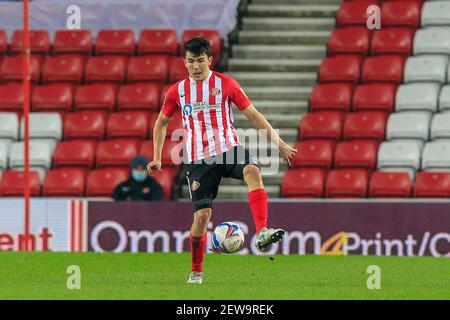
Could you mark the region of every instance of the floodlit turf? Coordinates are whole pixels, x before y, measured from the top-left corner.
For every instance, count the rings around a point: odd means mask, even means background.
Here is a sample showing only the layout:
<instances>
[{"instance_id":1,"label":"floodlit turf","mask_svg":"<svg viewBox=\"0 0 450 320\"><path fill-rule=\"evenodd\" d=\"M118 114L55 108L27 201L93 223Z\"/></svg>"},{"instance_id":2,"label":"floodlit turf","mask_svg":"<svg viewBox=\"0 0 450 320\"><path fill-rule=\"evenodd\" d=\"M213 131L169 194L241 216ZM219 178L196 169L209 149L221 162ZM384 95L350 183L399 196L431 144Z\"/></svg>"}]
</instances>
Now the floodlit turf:
<instances>
[{"instance_id":1,"label":"floodlit turf","mask_svg":"<svg viewBox=\"0 0 450 320\"><path fill-rule=\"evenodd\" d=\"M272 259L266 256L244 256L213 254L208 254L205 260L203 285L190 285L186 283L190 268L190 254L156 254L34 253L0 253L0 300L5 299L450 299L450 259L446 258L417 257L411 258L402 257L324 256L276 256ZM69 276L66 272L69 265L78 265L81 271L81 290L70 290L65 287ZM369 276L366 271L369 265L378 265L381 270L381 290L368 290L366 283Z\"/></svg>"}]
</instances>

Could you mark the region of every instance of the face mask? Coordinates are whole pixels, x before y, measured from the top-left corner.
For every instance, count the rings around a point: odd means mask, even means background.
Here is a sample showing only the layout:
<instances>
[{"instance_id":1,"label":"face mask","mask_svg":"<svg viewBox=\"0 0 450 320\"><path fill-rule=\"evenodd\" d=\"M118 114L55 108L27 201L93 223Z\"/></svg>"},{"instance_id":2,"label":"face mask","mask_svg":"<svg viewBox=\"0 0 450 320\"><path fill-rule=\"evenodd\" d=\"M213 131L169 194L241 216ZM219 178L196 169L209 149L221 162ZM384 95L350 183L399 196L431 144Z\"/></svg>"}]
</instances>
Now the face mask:
<instances>
[{"instance_id":1,"label":"face mask","mask_svg":"<svg viewBox=\"0 0 450 320\"><path fill-rule=\"evenodd\" d=\"M146 171L142 171L134 170L133 169L132 174L133 179L139 182L143 182L147 177L147 173Z\"/></svg>"}]
</instances>

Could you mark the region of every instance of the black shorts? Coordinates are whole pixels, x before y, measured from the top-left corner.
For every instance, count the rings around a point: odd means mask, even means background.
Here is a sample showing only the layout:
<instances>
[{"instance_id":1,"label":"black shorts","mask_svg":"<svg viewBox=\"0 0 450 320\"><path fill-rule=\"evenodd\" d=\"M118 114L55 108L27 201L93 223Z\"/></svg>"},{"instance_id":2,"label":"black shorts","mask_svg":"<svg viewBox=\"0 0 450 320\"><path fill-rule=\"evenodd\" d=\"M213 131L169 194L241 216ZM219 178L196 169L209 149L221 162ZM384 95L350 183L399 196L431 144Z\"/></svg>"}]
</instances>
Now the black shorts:
<instances>
[{"instance_id":1,"label":"black shorts","mask_svg":"<svg viewBox=\"0 0 450 320\"><path fill-rule=\"evenodd\" d=\"M243 180L243 171L246 165L251 164L258 166L256 160L246 149L241 146L235 146L235 147L220 155L192 163L188 164L186 176L190 193L191 199L194 205L194 212L201 209L208 208L212 208L212 201L217 195L220 182L222 177Z\"/></svg>"}]
</instances>

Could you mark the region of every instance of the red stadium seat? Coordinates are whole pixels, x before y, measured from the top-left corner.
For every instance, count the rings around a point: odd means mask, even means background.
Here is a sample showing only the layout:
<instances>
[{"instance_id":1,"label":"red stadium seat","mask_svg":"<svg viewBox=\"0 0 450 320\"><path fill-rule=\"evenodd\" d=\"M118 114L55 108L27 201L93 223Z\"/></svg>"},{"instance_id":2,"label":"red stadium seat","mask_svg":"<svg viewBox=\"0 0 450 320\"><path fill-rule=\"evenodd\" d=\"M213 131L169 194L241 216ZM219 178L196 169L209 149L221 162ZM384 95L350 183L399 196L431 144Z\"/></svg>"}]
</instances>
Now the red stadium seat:
<instances>
[{"instance_id":1,"label":"red stadium seat","mask_svg":"<svg viewBox=\"0 0 450 320\"><path fill-rule=\"evenodd\" d=\"M219 32L215 30L203 29L191 29L183 32L181 39L181 41L182 45L189 40L194 37L203 37L209 41L213 52L214 60L215 58L216 62L221 53L221 48L222 44L221 37Z\"/></svg>"},{"instance_id":2,"label":"red stadium seat","mask_svg":"<svg viewBox=\"0 0 450 320\"><path fill-rule=\"evenodd\" d=\"M71 84L63 83L60 84L56 83L52 83L46 85L36 86L33 92L32 99L33 111L39 112L44 111L72 111L73 106L73 102L75 94L75 86Z\"/></svg>"},{"instance_id":3,"label":"red stadium seat","mask_svg":"<svg viewBox=\"0 0 450 320\"><path fill-rule=\"evenodd\" d=\"M23 108L24 95L22 83L18 82L10 82L8 83L0 84L0 111L22 112Z\"/></svg>"},{"instance_id":4,"label":"red stadium seat","mask_svg":"<svg viewBox=\"0 0 450 320\"><path fill-rule=\"evenodd\" d=\"M300 126L299 134L301 139L334 139L339 140L341 139L344 117L343 113L334 111L321 111L319 112L314 112L306 114L301 121Z\"/></svg>"},{"instance_id":5,"label":"red stadium seat","mask_svg":"<svg viewBox=\"0 0 450 320\"><path fill-rule=\"evenodd\" d=\"M329 54L356 54L367 55L369 51L370 38L371 32L366 26L362 27L351 27L337 28L333 30L329 40L327 48Z\"/></svg>"},{"instance_id":6,"label":"red stadium seat","mask_svg":"<svg viewBox=\"0 0 450 320\"><path fill-rule=\"evenodd\" d=\"M353 110L356 111L369 110L377 110L391 112L394 110L397 85L393 84L385 83L374 83L372 84L363 84L356 87L353 96Z\"/></svg>"},{"instance_id":7,"label":"red stadium seat","mask_svg":"<svg viewBox=\"0 0 450 320\"><path fill-rule=\"evenodd\" d=\"M165 84L167 85L163 85L163 86L160 93L160 106L162 106L164 102L164 100L166 96L166 94L171 85L172 84Z\"/></svg>"},{"instance_id":8,"label":"red stadium seat","mask_svg":"<svg viewBox=\"0 0 450 320\"><path fill-rule=\"evenodd\" d=\"M362 61L361 57L357 55L339 55L325 58L322 62L319 68L319 81L324 82L350 82L355 83L359 82L360 78L361 69Z\"/></svg>"},{"instance_id":9,"label":"red stadium seat","mask_svg":"<svg viewBox=\"0 0 450 320\"><path fill-rule=\"evenodd\" d=\"M85 168L90 169L94 167L95 151L97 144L92 141L86 140L71 140L59 142L57 146L53 155L53 168L64 167L74 167Z\"/></svg>"},{"instance_id":10,"label":"red stadium seat","mask_svg":"<svg viewBox=\"0 0 450 320\"><path fill-rule=\"evenodd\" d=\"M335 160L335 168L357 168L374 169L376 165L377 157L378 146L378 142L373 140L352 140L338 143L336 148L334 160Z\"/></svg>"},{"instance_id":11,"label":"red stadium seat","mask_svg":"<svg viewBox=\"0 0 450 320\"><path fill-rule=\"evenodd\" d=\"M128 58L123 56L104 55L106 56L90 56L86 64L85 73L85 81L88 82L102 81L115 82L124 82L126 75L126 70Z\"/></svg>"},{"instance_id":12,"label":"red stadium seat","mask_svg":"<svg viewBox=\"0 0 450 320\"><path fill-rule=\"evenodd\" d=\"M379 56L370 57L366 58L363 64L362 73L362 82L386 82L403 83L403 73L406 57L399 55L383 55Z\"/></svg>"},{"instance_id":13,"label":"red stadium seat","mask_svg":"<svg viewBox=\"0 0 450 320\"><path fill-rule=\"evenodd\" d=\"M101 141L98 145L96 155L96 167L98 168L110 166L129 166L133 158L138 155L139 150L141 142L139 140L131 139L115 139L111 140Z\"/></svg>"},{"instance_id":14,"label":"red stadium seat","mask_svg":"<svg viewBox=\"0 0 450 320\"><path fill-rule=\"evenodd\" d=\"M89 197L111 197L114 189L119 183L126 181L129 177L129 168L105 168L91 171L89 173L87 181L87 186L86 195Z\"/></svg>"},{"instance_id":15,"label":"red stadium seat","mask_svg":"<svg viewBox=\"0 0 450 320\"><path fill-rule=\"evenodd\" d=\"M158 172L151 175L161 186L163 190L163 193L164 197L170 199L172 196L172 192L174 181L175 178L178 170L175 168L169 168L165 167L167 168L163 168L163 172Z\"/></svg>"},{"instance_id":16,"label":"red stadium seat","mask_svg":"<svg viewBox=\"0 0 450 320\"><path fill-rule=\"evenodd\" d=\"M149 127L149 113L144 111L126 111L122 112L111 113L108 119L107 126L107 139L118 138L137 138L144 139L148 137Z\"/></svg>"},{"instance_id":17,"label":"red stadium seat","mask_svg":"<svg viewBox=\"0 0 450 320\"><path fill-rule=\"evenodd\" d=\"M161 87L159 84L151 83L133 83L135 84L124 85L120 87L117 100L118 110L122 111L135 110L158 111L160 106L160 93Z\"/></svg>"},{"instance_id":18,"label":"red stadium seat","mask_svg":"<svg viewBox=\"0 0 450 320\"><path fill-rule=\"evenodd\" d=\"M354 112L350 113L346 116L344 124L344 130L343 135L344 139L375 139L380 141L384 140L385 136L385 132L387 119L387 113L383 112L371 111Z\"/></svg>"},{"instance_id":19,"label":"red stadium seat","mask_svg":"<svg viewBox=\"0 0 450 320\"><path fill-rule=\"evenodd\" d=\"M182 158L183 152L182 153L183 145L177 141L171 141L170 138L167 138L164 143L162 154L162 165L170 167L180 165L182 162ZM149 159L153 159L153 154L154 150L153 145L153 141L149 140L150 141L144 141L141 146L139 154Z\"/></svg>"},{"instance_id":20,"label":"red stadium seat","mask_svg":"<svg viewBox=\"0 0 450 320\"><path fill-rule=\"evenodd\" d=\"M420 171L422 172L417 172L415 180L414 189L414 197L427 198L446 198L450 197L450 172L430 172Z\"/></svg>"},{"instance_id":21,"label":"red stadium seat","mask_svg":"<svg viewBox=\"0 0 450 320\"><path fill-rule=\"evenodd\" d=\"M398 54L409 55L412 53L412 49L413 39L415 31L409 28L383 28L383 29L374 31L371 44L371 52L373 55L384 54Z\"/></svg>"},{"instance_id":22,"label":"red stadium seat","mask_svg":"<svg viewBox=\"0 0 450 320\"><path fill-rule=\"evenodd\" d=\"M138 44L138 55L149 54L165 54L176 55L178 51L178 44L177 35L175 30L167 29L145 29L147 30L142 30L140 36Z\"/></svg>"},{"instance_id":23,"label":"red stadium seat","mask_svg":"<svg viewBox=\"0 0 450 320\"><path fill-rule=\"evenodd\" d=\"M326 169L330 169L332 167L333 161L334 148L337 141L331 140L306 140L297 143L295 147L298 151L292 159L291 163L293 167L314 167Z\"/></svg>"},{"instance_id":24,"label":"red stadium seat","mask_svg":"<svg viewBox=\"0 0 450 320\"><path fill-rule=\"evenodd\" d=\"M168 56L158 55L153 55L147 56L132 57L129 62L128 66L127 75L127 82L149 81L162 82L167 82L168 76L169 67L170 59Z\"/></svg>"},{"instance_id":25,"label":"red stadium seat","mask_svg":"<svg viewBox=\"0 0 450 320\"><path fill-rule=\"evenodd\" d=\"M367 196L369 175L366 169L338 169L336 170L331 170L328 174L326 181L326 197L331 198L363 198Z\"/></svg>"},{"instance_id":26,"label":"red stadium seat","mask_svg":"<svg viewBox=\"0 0 450 320\"><path fill-rule=\"evenodd\" d=\"M86 59L83 55L71 54L61 54L63 55L51 56L47 57L43 67L42 73L43 81L46 82L58 82L65 81L72 82L81 83L83 79L84 67L85 67Z\"/></svg>"},{"instance_id":27,"label":"red stadium seat","mask_svg":"<svg viewBox=\"0 0 450 320\"><path fill-rule=\"evenodd\" d=\"M104 112L98 111L82 111L80 112L70 113L65 117L64 122L64 135L65 139L103 139L105 135L106 129L106 116Z\"/></svg>"},{"instance_id":28,"label":"red stadium seat","mask_svg":"<svg viewBox=\"0 0 450 320\"><path fill-rule=\"evenodd\" d=\"M5 31L6 30L0 30L0 54L5 54L8 50L8 44L7 35Z\"/></svg>"},{"instance_id":29,"label":"red stadium seat","mask_svg":"<svg viewBox=\"0 0 450 320\"><path fill-rule=\"evenodd\" d=\"M134 34L132 30L100 30L97 35L95 46L95 51L97 55L102 54L112 54L133 55L135 51L135 47Z\"/></svg>"},{"instance_id":30,"label":"red stadium seat","mask_svg":"<svg viewBox=\"0 0 450 320\"><path fill-rule=\"evenodd\" d=\"M53 52L56 54L67 53L77 53L89 55L93 54L93 41L92 36L90 30L60 30L55 33L53 48Z\"/></svg>"},{"instance_id":31,"label":"red stadium seat","mask_svg":"<svg viewBox=\"0 0 450 320\"><path fill-rule=\"evenodd\" d=\"M1 63L0 76L0 80L13 81L22 81L23 77L23 69L22 65L23 63L23 59L22 55L16 55L14 56L7 56L3 58L3 62ZM35 82L39 82L41 78L41 69L43 64L44 58L40 55L33 54L30 58L30 67L31 81Z\"/></svg>"},{"instance_id":32,"label":"red stadium seat","mask_svg":"<svg viewBox=\"0 0 450 320\"><path fill-rule=\"evenodd\" d=\"M75 98L75 106L76 110L80 110L93 109L97 110L114 111L116 104L116 97L118 89L118 85L107 83L95 83L83 85L78 87Z\"/></svg>"},{"instance_id":33,"label":"red stadium seat","mask_svg":"<svg viewBox=\"0 0 450 320\"><path fill-rule=\"evenodd\" d=\"M25 175L23 171L4 170L1 177L0 184L0 194L5 197L23 197L24 193L25 179ZM30 170L30 196L41 196L41 188L39 176L37 172Z\"/></svg>"},{"instance_id":34,"label":"red stadium seat","mask_svg":"<svg viewBox=\"0 0 450 320\"><path fill-rule=\"evenodd\" d=\"M30 48L32 53L47 54L50 52L51 43L48 31L46 30L30 30L29 34L30 42ZM23 50L23 31L19 30L15 30L12 37L11 48L11 53L21 53Z\"/></svg>"},{"instance_id":35,"label":"red stadium seat","mask_svg":"<svg viewBox=\"0 0 450 320\"><path fill-rule=\"evenodd\" d=\"M188 72L181 57L174 57L171 61L170 67L169 70L169 83L174 83L180 80L184 79L188 77Z\"/></svg>"},{"instance_id":36,"label":"red stadium seat","mask_svg":"<svg viewBox=\"0 0 450 320\"><path fill-rule=\"evenodd\" d=\"M43 196L48 197L83 197L85 194L86 170L77 168L59 168L47 171L44 183L43 192Z\"/></svg>"},{"instance_id":37,"label":"red stadium seat","mask_svg":"<svg viewBox=\"0 0 450 320\"><path fill-rule=\"evenodd\" d=\"M411 196L412 186L411 180L408 173L404 172L386 172L376 171L371 176L369 190L370 197L377 198L408 198Z\"/></svg>"},{"instance_id":38,"label":"red stadium seat","mask_svg":"<svg viewBox=\"0 0 450 320\"><path fill-rule=\"evenodd\" d=\"M325 181L326 171L324 170L312 168L306 168L304 169L297 169L287 170L282 179L281 188L281 195L286 198L318 198L323 197Z\"/></svg>"},{"instance_id":39,"label":"red stadium seat","mask_svg":"<svg viewBox=\"0 0 450 320\"><path fill-rule=\"evenodd\" d=\"M420 21L422 2L413 0L411 1L392 1L383 3L381 10L381 23L383 27L393 27L400 26L416 28L420 28Z\"/></svg>"},{"instance_id":40,"label":"red stadium seat","mask_svg":"<svg viewBox=\"0 0 450 320\"><path fill-rule=\"evenodd\" d=\"M379 1L366 0L362 0L358 1L344 1L340 6L337 16L336 21L339 26L352 25L358 25L365 26L368 17L367 14L367 8L371 5L379 5Z\"/></svg>"},{"instance_id":41,"label":"red stadium seat","mask_svg":"<svg viewBox=\"0 0 450 320\"><path fill-rule=\"evenodd\" d=\"M310 105L311 111L326 110L330 110L349 111L351 107L351 103L353 87L351 84L345 83L327 83L323 84L317 84L312 91L310 101Z\"/></svg>"},{"instance_id":42,"label":"red stadium seat","mask_svg":"<svg viewBox=\"0 0 450 320\"><path fill-rule=\"evenodd\" d=\"M177 111L176 111L172 117L168 125L167 130L167 137L170 137L174 131L178 129L183 128L182 124L182 120L181 113ZM153 133L153 129L154 127L159 114L154 112L151 116L150 121L150 137L152 137Z\"/></svg>"}]
</instances>

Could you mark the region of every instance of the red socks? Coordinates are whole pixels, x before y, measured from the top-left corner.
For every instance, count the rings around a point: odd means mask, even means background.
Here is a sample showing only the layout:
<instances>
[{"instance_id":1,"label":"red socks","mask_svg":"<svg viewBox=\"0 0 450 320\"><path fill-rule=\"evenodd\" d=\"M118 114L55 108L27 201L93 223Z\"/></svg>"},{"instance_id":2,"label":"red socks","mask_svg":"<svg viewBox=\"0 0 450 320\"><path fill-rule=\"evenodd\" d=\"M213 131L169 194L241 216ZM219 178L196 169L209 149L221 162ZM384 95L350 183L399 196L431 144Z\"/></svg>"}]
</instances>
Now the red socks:
<instances>
[{"instance_id":1,"label":"red socks","mask_svg":"<svg viewBox=\"0 0 450 320\"><path fill-rule=\"evenodd\" d=\"M201 237L195 237L191 235L190 236L191 258L192 256L192 271L202 272L202 264L205 251L206 240L207 238L207 233L206 233Z\"/></svg>"},{"instance_id":2,"label":"red socks","mask_svg":"<svg viewBox=\"0 0 450 320\"><path fill-rule=\"evenodd\" d=\"M256 229L257 233L262 227L267 227L268 209L267 199L267 194L264 188L260 188L249 192L248 195L249 202L251 209Z\"/></svg>"}]
</instances>

